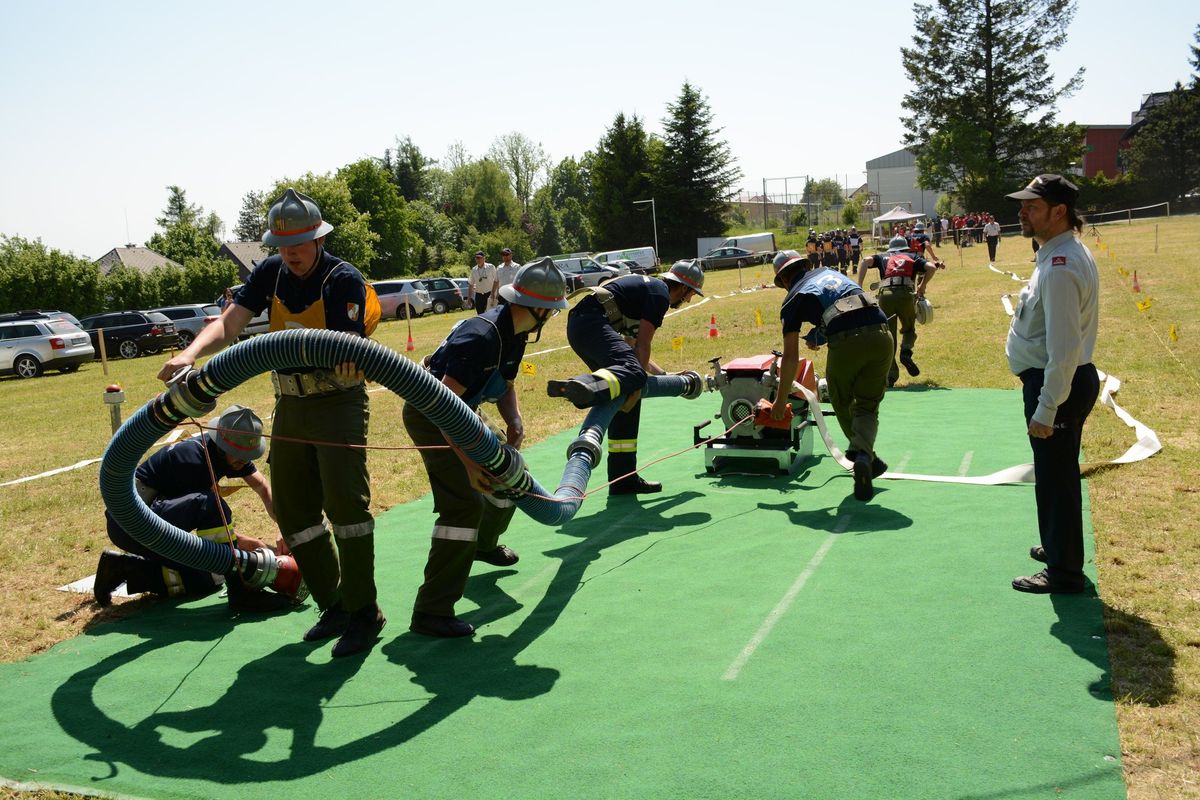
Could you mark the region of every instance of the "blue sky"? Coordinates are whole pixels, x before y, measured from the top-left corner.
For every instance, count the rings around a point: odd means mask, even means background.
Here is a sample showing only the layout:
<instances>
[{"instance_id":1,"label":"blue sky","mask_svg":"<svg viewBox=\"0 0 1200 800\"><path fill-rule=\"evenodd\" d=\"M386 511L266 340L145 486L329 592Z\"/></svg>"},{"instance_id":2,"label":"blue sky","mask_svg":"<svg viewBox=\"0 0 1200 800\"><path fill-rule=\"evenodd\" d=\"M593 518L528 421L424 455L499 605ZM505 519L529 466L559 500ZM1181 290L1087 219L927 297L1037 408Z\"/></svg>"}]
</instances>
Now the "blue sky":
<instances>
[{"instance_id":1,"label":"blue sky","mask_svg":"<svg viewBox=\"0 0 1200 800\"><path fill-rule=\"evenodd\" d=\"M759 2L753 4L628 2L620 0L582 5L546 2L456 3L308 2L44 2L6 3L0 34L0 86L5 106L0 125L0 233L43 239L48 245L95 258L128 240L141 244L152 234L170 183L184 187L191 201L219 214L231 230L245 191L265 189L281 177L329 171L393 145L396 136L409 135L426 154L440 159L455 140L480 156L497 136L516 130L539 142L554 160L592 149L617 112L640 115L653 133L686 78L705 93L752 191L766 178L811 174L861 184L865 161L900 147L899 102L905 91L899 49L913 34L909 3L866 0L857 3ZM1051 57L1060 81L1082 64L1088 68L1083 89L1060 105L1060 119L1092 124L1127 123L1143 92L1164 90L1189 76L1188 48L1200 16L1193 4L1166 0L1131 5L1117 0L1082 0L1066 47Z\"/></svg>"}]
</instances>

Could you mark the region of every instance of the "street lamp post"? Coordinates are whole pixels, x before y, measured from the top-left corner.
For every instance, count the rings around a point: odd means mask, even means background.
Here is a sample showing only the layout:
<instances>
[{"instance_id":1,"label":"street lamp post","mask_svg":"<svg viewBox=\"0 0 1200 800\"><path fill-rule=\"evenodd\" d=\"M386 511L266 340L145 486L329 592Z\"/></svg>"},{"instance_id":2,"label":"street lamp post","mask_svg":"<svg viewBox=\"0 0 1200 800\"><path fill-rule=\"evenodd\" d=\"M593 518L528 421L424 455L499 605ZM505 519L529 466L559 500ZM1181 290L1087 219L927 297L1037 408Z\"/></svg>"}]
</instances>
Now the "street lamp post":
<instances>
[{"instance_id":1,"label":"street lamp post","mask_svg":"<svg viewBox=\"0 0 1200 800\"><path fill-rule=\"evenodd\" d=\"M655 254L656 260L661 262L661 256L659 249L657 235L656 210L654 197L646 200L633 201L633 205L643 205L647 203L651 204L652 214L652 221L654 232L654 236Z\"/></svg>"}]
</instances>

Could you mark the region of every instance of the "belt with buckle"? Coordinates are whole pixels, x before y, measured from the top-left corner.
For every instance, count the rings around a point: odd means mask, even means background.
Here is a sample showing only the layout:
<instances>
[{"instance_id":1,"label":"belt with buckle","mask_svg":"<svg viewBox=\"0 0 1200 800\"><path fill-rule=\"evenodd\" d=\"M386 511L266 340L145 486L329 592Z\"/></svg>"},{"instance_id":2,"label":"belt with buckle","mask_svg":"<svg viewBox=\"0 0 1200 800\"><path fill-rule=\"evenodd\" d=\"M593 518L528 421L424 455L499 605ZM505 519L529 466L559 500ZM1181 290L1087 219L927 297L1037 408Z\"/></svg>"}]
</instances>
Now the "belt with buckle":
<instances>
[{"instance_id":1,"label":"belt with buckle","mask_svg":"<svg viewBox=\"0 0 1200 800\"><path fill-rule=\"evenodd\" d=\"M826 340L830 343L844 339L877 332L890 332L886 323L874 323L867 325L861 326L826 335Z\"/></svg>"},{"instance_id":2,"label":"belt with buckle","mask_svg":"<svg viewBox=\"0 0 1200 800\"><path fill-rule=\"evenodd\" d=\"M326 395L350 389L362 385L363 380L340 381L332 370L320 369L310 372L288 374L272 371L271 378L276 396L289 396L302 397Z\"/></svg>"}]
</instances>

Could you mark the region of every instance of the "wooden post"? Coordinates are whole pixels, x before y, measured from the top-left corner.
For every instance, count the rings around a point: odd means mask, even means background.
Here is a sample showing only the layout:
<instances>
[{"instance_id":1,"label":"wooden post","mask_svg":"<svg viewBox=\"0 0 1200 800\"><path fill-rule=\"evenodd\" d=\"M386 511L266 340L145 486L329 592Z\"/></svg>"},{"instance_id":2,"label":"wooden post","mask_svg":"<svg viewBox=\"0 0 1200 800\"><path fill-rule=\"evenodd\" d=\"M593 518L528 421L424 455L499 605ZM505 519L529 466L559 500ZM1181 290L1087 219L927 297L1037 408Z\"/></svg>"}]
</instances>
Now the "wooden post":
<instances>
[{"instance_id":1,"label":"wooden post","mask_svg":"<svg viewBox=\"0 0 1200 800\"><path fill-rule=\"evenodd\" d=\"M97 337L102 365L103 374L107 376L108 374L108 367L104 335L104 329L102 328L97 329Z\"/></svg>"}]
</instances>

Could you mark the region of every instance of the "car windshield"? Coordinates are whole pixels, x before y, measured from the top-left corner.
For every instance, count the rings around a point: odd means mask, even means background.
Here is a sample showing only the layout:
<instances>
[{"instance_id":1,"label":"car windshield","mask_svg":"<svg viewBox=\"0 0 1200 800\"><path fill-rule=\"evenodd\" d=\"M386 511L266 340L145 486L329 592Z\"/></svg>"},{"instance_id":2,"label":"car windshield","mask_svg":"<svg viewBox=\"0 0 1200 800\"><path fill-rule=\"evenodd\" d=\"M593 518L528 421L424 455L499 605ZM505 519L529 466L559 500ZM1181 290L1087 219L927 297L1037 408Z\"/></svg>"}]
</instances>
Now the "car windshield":
<instances>
[{"instance_id":1,"label":"car windshield","mask_svg":"<svg viewBox=\"0 0 1200 800\"><path fill-rule=\"evenodd\" d=\"M52 333L56 333L67 334L80 332L79 328L70 322L64 319L57 319L49 322L48 327Z\"/></svg>"},{"instance_id":2,"label":"car windshield","mask_svg":"<svg viewBox=\"0 0 1200 800\"><path fill-rule=\"evenodd\" d=\"M220 316L221 312L221 308L218 306L213 304L209 304L204 306L202 310L207 315Z\"/></svg>"}]
</instances>

